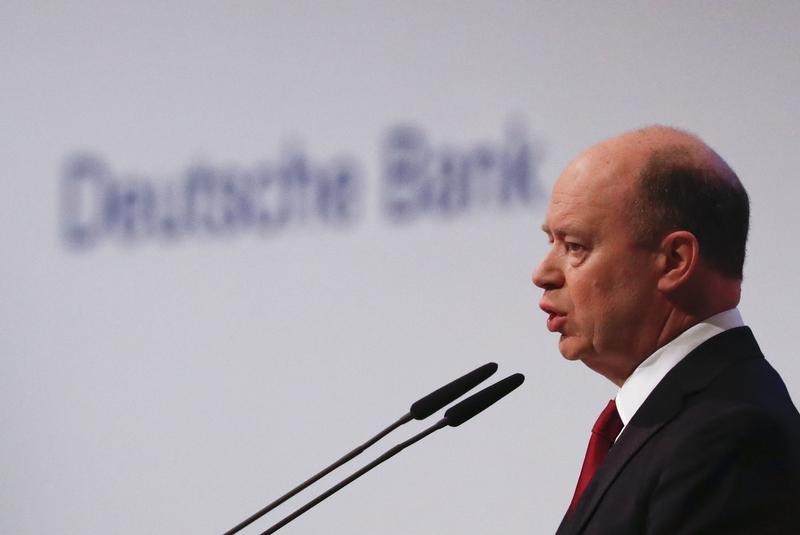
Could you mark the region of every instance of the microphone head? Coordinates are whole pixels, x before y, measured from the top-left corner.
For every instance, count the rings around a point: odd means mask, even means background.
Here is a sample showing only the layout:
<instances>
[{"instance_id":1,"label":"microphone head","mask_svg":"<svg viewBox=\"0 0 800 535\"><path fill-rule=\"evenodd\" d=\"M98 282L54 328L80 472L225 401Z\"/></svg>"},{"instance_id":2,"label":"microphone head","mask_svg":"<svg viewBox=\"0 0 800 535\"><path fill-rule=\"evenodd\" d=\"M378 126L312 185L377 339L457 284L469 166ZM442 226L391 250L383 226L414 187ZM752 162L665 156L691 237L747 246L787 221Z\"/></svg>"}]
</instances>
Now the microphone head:
<instances>
[{"instance_id":1,"label":"microphone head","mask_svg":"<svg viewBox=\"0 0 800 535\"><path fill-rule=\"evenodd\" d=\"M449 426L455 427L460 425L484 410L521 385L524 380L524 375L520 373L516 373L476 393L455 405L446 411L444 416Z\"/></svg>"},{"instance_id":2,"label":"microphone head","mask_svg":"<svg viewBox=\"0 0 800 535\"><path fill-rule=\"evenodd\" d=\"M409 412L415 420L421 420L436 412L461 396L485 380L494 373L498 369L498 365L494 362L490 362L472 371L440 388L415 402L411 406Z\"/></svg>"}]
</instances>

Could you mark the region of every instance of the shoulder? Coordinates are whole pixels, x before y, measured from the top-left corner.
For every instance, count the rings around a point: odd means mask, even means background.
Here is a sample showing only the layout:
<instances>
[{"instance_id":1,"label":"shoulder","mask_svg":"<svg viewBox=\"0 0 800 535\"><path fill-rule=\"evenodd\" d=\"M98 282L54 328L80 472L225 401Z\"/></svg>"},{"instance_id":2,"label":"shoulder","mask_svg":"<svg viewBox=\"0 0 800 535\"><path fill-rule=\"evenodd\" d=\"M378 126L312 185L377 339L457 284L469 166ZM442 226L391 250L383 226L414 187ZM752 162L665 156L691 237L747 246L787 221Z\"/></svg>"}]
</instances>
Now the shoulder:
<instances>
[{"instance_id":1,"label":"shoulder","mask_svg":"<svg viewBox=\"0 0 800 535\"><path fill-rule=\"evenodd\" d=\"M772 452L786 451L790 453L789 457L800 459L800 414L796 409L781 378L760 354L753 358L740 360L724 368L701 389L684 394L679 402L680 407L673 420L668 423L659 437L673 457L706 458L728 452L732 455L755 451Z\"/></svg>"},{"instance_id":2,"label":"shoulder","mask_svg":"<svg viewBox=\"0 0 800 535\"><path fill-rule=\"evenodd\" d=\"M649 493L645 523L653 534L706 533L786 533L795 528L800 504L800 422L795 418L786 418L790 411L774 411L771 406L740 399L727 399L704 393L686 401L686 407L658 433L643 455L651 461Z\"/></svg>"},{"instance_id":3,"label":"shoulder","mask_svg":"<svg viewBox=\"0 0 800 535\"><path fill-rule=\"evenodd\" d=\"M653 463L649 522L662 526L664 533L682 533L681 529L669 519L669 512L693 510L701 502L704 507L683 519L686 523L715 532L740 533L760 526L761 533L779 533L800 511L800 417L775 371L762 359L743 362L722 372L704 390L685 396L678 414L653 437L649 456Z\"/></svg>"}]
</instances>

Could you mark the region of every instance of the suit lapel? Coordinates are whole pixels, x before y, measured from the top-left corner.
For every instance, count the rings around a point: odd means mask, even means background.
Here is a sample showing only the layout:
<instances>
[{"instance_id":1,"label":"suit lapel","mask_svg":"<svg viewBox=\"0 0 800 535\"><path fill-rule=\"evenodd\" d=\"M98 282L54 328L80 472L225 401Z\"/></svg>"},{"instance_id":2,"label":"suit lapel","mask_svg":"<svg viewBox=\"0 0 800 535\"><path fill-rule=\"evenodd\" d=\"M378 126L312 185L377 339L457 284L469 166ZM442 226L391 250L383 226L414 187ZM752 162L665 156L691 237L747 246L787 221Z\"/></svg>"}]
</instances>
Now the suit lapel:
<instances>
[{"instance_id":1,"label":"suit lapel","mask_svg":"<svg viewBox=\"0 0 800 535\"><path fill-rule=\"evenodd\" d=\"M668 396L663 399L661 405L658 409L653 408L653 418L649 418L644 422L635 422L631 420L613 446L605 460L596 473L573 512L565 517L556 535L578 533L588 521L607 490L627 463L641 448L645 443L679 412L682 405L682 398L678 396Z\"/></svg>"},{"instance_id":2,"label":"suit lapel","mask_svg":"<svg viewBox=\"0 0 800 535\"><path fill-rule=\"evenodd\" d=\"M578 534L590 519L607 490L627 463L657 432L678 415L688 394L702 390L720 373L736 362L755 355L762 356L749 328L739 327L724 332L706 341L691 352L662 379L625 428L598 470L572 513L566 515L555 535Z\"/></svg>"}]
</instances>

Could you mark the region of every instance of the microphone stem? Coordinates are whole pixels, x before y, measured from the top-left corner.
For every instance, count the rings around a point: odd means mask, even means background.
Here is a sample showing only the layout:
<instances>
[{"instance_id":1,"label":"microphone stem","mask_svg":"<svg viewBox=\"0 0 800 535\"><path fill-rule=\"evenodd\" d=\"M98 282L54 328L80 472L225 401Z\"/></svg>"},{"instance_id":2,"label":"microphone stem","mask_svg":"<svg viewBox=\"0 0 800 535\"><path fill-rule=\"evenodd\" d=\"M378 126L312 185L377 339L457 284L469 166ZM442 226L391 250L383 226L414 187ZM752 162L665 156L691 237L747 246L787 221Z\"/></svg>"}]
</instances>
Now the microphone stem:
<instances>
[{"instance_id":1,"label":"microphone stem","mask_svg":"<svg viewBox=\"0 0 800 535\"><path fill-rule=\"evenodd\" d=\"M385 436L400 426L408 422L412 419L411 413L407 413L385 429L361 445L357 447L318 473L308 479L282 496L278 498L234 527L224 533L223 535L233 535L239 531L300 492L329 473L358 455Z\"/></svg>"},{"instance_id":2,"label":"microphone stem","mask_svg":"<svg viewBox=\"0 0 800 535\"><path fill-rule=\"evenodd\" d=\"M266 530L260 535L269 535L273 533L307 511L343 488L377 466L395 455L404 449L432 433L449 424L447 418L443 418L435 424L427 428L421 432L407 440L395 446L376 459L353 474L286 517Z\"/></svg>"}]
</instances>

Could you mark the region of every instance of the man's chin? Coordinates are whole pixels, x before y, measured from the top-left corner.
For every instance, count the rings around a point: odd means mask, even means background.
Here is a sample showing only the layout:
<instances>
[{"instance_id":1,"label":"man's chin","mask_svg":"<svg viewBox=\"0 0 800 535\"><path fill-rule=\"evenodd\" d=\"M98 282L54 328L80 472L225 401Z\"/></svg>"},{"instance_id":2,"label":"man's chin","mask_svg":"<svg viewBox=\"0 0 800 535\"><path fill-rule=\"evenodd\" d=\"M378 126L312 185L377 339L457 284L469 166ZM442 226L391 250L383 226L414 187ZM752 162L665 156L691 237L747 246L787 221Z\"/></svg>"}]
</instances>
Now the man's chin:
<instances>
[{"instance_id":1,"label":"man's chin","mask_svg":"<svg viewBox=\"0 0 800 535\"><path fill-rule=\"evenodd\" d=\"M563 357L568 360L573 361L581 360L581 355L585 354L585 349L579 347L574 338L562 334L559 343L559 350Z\"/></svg>"}]
</instances>

